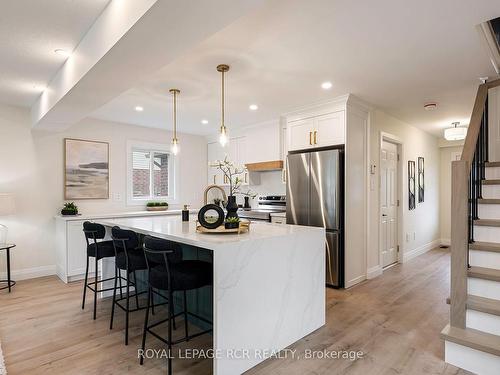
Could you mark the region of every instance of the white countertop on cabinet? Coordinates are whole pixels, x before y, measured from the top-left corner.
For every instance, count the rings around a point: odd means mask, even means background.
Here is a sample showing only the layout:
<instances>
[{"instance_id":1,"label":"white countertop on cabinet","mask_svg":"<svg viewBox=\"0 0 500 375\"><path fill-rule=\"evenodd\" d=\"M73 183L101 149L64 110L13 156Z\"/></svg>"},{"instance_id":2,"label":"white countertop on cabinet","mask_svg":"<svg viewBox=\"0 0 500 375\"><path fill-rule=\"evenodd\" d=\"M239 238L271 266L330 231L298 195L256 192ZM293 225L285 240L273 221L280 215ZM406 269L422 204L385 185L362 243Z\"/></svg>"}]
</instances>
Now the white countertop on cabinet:
<instances>
[{"instance_id":1,"label":"white countertop on cabinet","mask_svg":"<svg viewBox=\"0 0 500 375\"><path fill-rule=\"evenodd\" d=\"M55 216L56 219L65 221L84 220L90 220L112 218L144 217L168 216L173 215L181 215L182 210L178 209L173 210L159 211L148 211L144 210L138 211L131 211L111 213L91 214L81 214L74 216L64 216L59 214ZM189 209L190 213L194 214L198 212L198 209Z\"/></svg>"}]
</instances>

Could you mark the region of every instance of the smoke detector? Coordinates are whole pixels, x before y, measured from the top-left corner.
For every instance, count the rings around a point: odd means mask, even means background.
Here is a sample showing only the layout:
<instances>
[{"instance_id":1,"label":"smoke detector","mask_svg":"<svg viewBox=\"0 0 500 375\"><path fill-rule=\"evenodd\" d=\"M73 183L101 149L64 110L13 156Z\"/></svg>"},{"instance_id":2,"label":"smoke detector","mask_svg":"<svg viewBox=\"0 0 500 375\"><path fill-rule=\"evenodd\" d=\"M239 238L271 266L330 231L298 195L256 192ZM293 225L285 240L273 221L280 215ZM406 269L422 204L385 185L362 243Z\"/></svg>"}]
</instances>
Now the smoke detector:
<instances>
[{"instance_id":1,"label":"smoke detector","mask_svg":"<svg viewBox=\"0 0 500 375\"><path fill-rule=\"evenodd\" d=\"M432 103L427 103L424 105L424 109L427 111L432 111L436 109L437 109L437 103L431 102Z\"/></svg>"}]
</instances>

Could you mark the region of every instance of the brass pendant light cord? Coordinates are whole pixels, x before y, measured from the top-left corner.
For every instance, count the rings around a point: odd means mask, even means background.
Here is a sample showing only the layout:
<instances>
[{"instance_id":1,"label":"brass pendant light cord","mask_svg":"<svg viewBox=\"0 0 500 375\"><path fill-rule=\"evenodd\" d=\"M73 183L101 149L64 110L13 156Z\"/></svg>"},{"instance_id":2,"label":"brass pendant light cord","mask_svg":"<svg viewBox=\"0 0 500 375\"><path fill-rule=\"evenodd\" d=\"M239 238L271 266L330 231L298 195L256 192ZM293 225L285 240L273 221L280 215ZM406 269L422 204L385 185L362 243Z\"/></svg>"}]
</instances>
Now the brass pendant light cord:
<instances>
[{"instance_id":1,"label":"brass pendant light cord","mask_svg":"<svg viewBox=\"0 0 500 375\"><path fill-rule=\"evenodd\" d=\"M221 128L224 128L225 126L225 82L224 78L225 76L225 72L223 69L222 73L221 88L221 96L222 94L221 103Z\"/></svg>"},{"instance_id":2,"label":"brass pendant light cord","mask_svg":"<svg viewBox=\"0 0 500 375\"><path fill-rule=\"evenodd\" d=\"M173 140L176 141L177 141L177 126L176 122L177 114L177 94L181 93L180 92L180 90L176 89L171 89L169 90L173 95L172 101L173 103Z\"/></svg>"}]
</instances>

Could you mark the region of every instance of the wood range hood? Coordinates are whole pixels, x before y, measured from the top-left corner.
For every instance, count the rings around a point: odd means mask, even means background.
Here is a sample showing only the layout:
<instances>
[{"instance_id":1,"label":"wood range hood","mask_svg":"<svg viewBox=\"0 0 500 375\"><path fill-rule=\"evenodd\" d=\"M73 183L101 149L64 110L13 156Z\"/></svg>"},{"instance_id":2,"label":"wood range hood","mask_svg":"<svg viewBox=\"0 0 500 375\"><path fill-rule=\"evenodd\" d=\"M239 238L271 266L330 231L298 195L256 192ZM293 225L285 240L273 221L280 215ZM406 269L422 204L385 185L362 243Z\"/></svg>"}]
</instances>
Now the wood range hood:
<instances>
[{"instance_id":1,"label":"wood range hood","mask_svg":"<svg viewBox=\"0 0 500 375\"><path fill-rule=\"evenodd\" d=\"M249 172L256 172L273 171L282 170L283 168L283 161L281 160L274 160L276 161L271 161L252 163L245 164L246 167Z\"/></svg>"}]
</instances>

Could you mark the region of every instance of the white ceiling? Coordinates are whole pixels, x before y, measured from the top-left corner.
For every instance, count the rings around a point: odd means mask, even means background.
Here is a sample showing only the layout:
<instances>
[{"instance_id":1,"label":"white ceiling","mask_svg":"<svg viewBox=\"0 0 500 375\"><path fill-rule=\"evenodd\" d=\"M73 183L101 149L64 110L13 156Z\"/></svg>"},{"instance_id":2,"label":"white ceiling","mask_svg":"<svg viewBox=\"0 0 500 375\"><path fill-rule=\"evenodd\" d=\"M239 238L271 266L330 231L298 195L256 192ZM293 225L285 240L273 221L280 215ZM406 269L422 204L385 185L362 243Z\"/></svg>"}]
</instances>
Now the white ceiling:
<instances>
[{"instance_id":1,"label":"white ceiling","mask_svg":"<svg viewBox=\"0 0 500 375\"><path fill-rule=\"evenodd\" d=\"M498 0L465 1L447 0L402 1L398 0L361 1L343 0L267 0L263 6L251 12L195 46L158 71L153 71L143 83L124 92L88 116L109 120L161 128L171 128L171 99L167 90L174 86L181 90L179 101L179 131L200 134L216 133L219 125L220 111L220 74L214 69L218 63L228 63L232 68L227 75L227 125L232 129L276 118L287 111L348 93L352 93L403 120L438 135L453 121L468 121L480 76L494 77L494 71L475 31L475 25L500 15ZM0 102L29 107L65 61L52 51L57 48L74 49L109 0L17 0L3 2L0 14ZM440 106L435 112L424 112L423 104L435 100ZM334 87L328 91L320 89L320 83L327 80L332 81ZM122 64L127 64L126 52L133 56L134 50L123 52ZM248 104L259 104L259 111L249 111ZM134 106L144 106L144 112L135 112ZM202 125L201 119L208 119L210 124Z\"/></svg>"},{"instance_id":2,"label":"white ceiling","mask_svg":"<svg viewBox=\"0 0 500 375\"><path fill-rule=\"evenodd\" d=\"M103 119L162 128L171 126L171 101L167 90L173 86L181 90L179 101L179 129L184 132L207 134L217 131L219 116L220 77L215 68L218 63L230 63L231 69L227 75L227 125L233 128L271 119L297 107L345 94L352 93L403 120L437 135L442 135L442 129L455 120L468 122L480 76L495 76L475 29L476 24L500 16L498 0L481 1L431 0L408 1L392 0L364 1L340 0L278 0L269 2L257 11L242 18L197 46L183 56L154 74L143 84L124 93L91 115ZM435 100L440 106L435 112L424 112L423 104ZM328 91L321 90L320 83L327 80L333 81L333 88ZM259 104L259 110L254 112L247 110L250 103ZM144 112L133 111L137 105L144 107ZM200 119L209 119L209 125L201 125Z\"/></svg>"},{"instance_id":3,"label":"white ceiling","mask_svg":"<svg viewBox=\"0 0 500 375\"><path fill-rule=\"evenodd\" d=\"M99 15L109 2L109 0L7 0L1 2L0 18L0 101L7 104L22 106L30 106L47 85L53 76L65 61L65 57L53 53L55 49L73 50Z\"/></svg>"}]
</instances>

